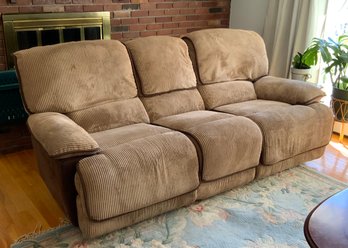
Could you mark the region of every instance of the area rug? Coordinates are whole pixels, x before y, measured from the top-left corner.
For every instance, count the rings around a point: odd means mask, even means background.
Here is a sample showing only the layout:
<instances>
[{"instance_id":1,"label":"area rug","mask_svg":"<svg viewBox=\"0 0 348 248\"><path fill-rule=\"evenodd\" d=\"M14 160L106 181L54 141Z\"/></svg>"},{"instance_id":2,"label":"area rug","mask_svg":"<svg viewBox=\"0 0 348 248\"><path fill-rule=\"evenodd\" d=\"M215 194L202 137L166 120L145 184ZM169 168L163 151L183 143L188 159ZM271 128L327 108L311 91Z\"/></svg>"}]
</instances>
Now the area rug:
<instances>
[{"instance_id":1,"label":"area rug","mask_svg":"<svg viewBox=\"0 0 348 248\"><path fill-rule=\"evenodd\" d=\"M249 184L205 200L196 203L190 206L173 211L121 230L109 234L94 240L83 240L80 231L70 224L36 235L27 238L13 245L12 248L35 247L106 247L110 248L133 247L169 247L174 248L193 247L198 248L209 247L243 247L248 248L271 247L283 248L302 247L308 247L303 234L303 224L308 213L320 202L335 193L347 187L347 185L313 171L302 166L295 168Z\"/></svg>"}]
</instances>

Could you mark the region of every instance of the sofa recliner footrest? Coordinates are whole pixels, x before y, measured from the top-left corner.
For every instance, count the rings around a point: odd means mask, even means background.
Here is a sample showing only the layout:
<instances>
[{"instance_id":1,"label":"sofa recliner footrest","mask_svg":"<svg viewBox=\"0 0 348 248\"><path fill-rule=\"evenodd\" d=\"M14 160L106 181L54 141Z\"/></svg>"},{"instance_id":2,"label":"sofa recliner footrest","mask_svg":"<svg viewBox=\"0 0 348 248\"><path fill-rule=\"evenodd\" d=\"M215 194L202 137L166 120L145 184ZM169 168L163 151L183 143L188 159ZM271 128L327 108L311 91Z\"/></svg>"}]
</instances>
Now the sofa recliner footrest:
<instances>
[{"instance_id":1,"label":"sofa recliner footrest","mask_svg":"<svg viewBox=\"0 0 348 248\"><path fill-rule=\"evenodd\" d=\"M162 134L148 137L123 144L104 150L100 154L82 159L78 165L77 172L78 176L75 177L75 183L79 195L83 194L88 215L92 220L99 221L117 216L149 206L186 193L191 192L197 188L199 184L198 173L198 161L194 145L189 140L186 136L178 132L170 132Z\"/></svg>"}]
</instances>

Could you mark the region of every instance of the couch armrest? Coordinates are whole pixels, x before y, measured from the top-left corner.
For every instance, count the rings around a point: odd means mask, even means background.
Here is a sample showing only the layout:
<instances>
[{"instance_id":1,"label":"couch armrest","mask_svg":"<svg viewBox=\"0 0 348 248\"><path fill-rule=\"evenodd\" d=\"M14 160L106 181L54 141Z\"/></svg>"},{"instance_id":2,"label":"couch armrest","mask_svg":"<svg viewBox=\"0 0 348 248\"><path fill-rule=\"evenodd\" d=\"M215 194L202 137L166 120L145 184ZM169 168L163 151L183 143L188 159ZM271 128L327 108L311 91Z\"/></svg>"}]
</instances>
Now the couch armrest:
<instances>
[{"instance_id":1,"label":"couch armrest","mask_svg":"<svg viewBox=\"0 0 348 248\"><path fill-rule=\"evenodd\" d=\"M255 82L254 85L257 97L259 99L271 100L285 102L293 105L297 104L302 105L308 105L312 103L319 102L321 98L325 96L325 93L320 89L315 86L305 82L301 81L282 78L270 76L265 76Z\"/></svg>"},{"instance_id":2,"label":"couch armrest","mask_svg":"<svg viewBox=\"0 0 348 248\"><path fill-rule=\"evenodd\" d=\"M61 159L70 157L95 154L99 151L99 146L96 142L85 130L63 114L51 112L33 114L28 117L28 125L32 134L47 152L49 156L57 159Z\"/></svg>"}]
</instances>

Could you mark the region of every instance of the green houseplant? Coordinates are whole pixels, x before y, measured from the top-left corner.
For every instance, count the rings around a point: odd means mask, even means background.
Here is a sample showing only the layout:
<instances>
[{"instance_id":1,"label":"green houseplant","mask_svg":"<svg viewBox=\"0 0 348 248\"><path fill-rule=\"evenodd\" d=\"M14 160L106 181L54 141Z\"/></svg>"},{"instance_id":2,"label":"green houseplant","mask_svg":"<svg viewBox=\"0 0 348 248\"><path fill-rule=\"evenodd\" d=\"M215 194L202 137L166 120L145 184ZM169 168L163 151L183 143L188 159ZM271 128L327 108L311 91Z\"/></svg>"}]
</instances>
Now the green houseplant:
<instances>
[{"instance_id":1,"label":"green houseplant","mask_svg":"<svg viewBox=\"0 0 348 248\"><path fill-rule=\"evenodd\" d=\"M332 94L332 100L333 109L338 120L343 120L342 116L344 115L344 120L348 121L348 113L346 113L345 109L348 109L348 104L345 102L348 102L348 79L347 75L348 69L348 34L345 34L338 37L337 41L332 40L334 39L328 38L327 40L318 38L314 38L309 48L308 49L312 51L313 55L311 59L317 62L318 60L318 55L320 55L325 65L324 71L329 77L333 87Z\"/></svg>"},{"instance_id":2,"label":"green houseplant","mask_svg":"<svg viewBox=\"0 0 348 248\"><path fill-rule=\"evenodd\" d=\"M310 72L311 67L317 64L318 58L317 53L318 55L318 50L316 50L316 48L311 45L311 46L306 49L303 53L298 52L293 58L292 63L292 69L291 67L292 73L292 79L294 79L306 81L311 77Z\"/></svg>"}]
</instances>

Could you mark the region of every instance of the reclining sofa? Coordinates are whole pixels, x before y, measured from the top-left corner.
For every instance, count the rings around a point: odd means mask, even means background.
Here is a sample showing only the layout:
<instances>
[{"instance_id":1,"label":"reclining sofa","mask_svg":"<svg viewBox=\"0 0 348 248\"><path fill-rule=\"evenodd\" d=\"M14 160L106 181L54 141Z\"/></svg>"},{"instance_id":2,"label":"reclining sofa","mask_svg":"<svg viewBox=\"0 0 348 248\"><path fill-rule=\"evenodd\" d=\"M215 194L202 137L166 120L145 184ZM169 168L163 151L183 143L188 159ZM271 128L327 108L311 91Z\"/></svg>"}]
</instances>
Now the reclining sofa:
<instances>
[{"instance_id":1,"label":"reclining sofa","mask_svg":"<svg viewBox=\"0 0 348 248\"><path fill-rule=\"evenodd\" d=\"M15 53L16 67L20 81L24 104L29 113L28 123L41 174L51 192L73 223L78 224L85 238L92 238L183 206L295 166L303 162L320 157L331 138L333 119L331 109L318 102L325 94L319 89L304 82L268 76L268 62L264 43L261 37L250 31L227 29L211 29L193 32L181 38L161 36L134 39L123 44L115 40L76 42L33 48Z\"/></svg>"}]
</instances>

